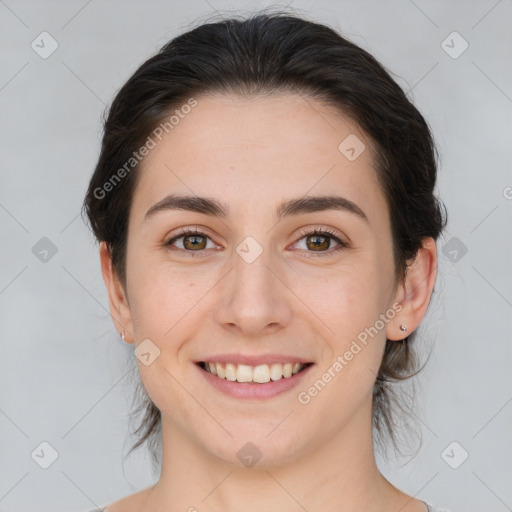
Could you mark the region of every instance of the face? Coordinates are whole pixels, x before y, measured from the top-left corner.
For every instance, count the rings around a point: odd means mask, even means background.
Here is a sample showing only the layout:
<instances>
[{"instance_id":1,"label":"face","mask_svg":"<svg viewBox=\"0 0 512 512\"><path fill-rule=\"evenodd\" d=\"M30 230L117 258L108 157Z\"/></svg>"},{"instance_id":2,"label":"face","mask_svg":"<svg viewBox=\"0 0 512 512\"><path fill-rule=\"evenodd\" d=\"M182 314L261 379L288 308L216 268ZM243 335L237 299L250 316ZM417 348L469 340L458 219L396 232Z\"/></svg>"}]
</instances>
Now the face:
<instances>
[{"instance_id":1,"label":"face","mask_svg":"<svg viewBox=\"0 0 512 512\"><path fill-rule=\"evenodd\" d=\"M356 124L337 111L314 100L291 94L249 98L219 95L196 97L197 105L153 148L144 160L130 211L127 251L127 298L129 305L127 324L139 349L149 353L146 363L136 360L145 389L162 414L163 429L179 433L198 449L238 465L243 455L262 456L260 464L276 464L307 454L354 426L369 428L372 391L385 346L386 330L396 327L395 279L390 221L386 201L377 180L370 151L371 142ZM211 363L213 374L205 370L203 363ZM332 201L310 199L330 196ZM175 199L189 195L189 202ZM198 198L214 202L213 206Z\"/></svg>"}]
</instances>

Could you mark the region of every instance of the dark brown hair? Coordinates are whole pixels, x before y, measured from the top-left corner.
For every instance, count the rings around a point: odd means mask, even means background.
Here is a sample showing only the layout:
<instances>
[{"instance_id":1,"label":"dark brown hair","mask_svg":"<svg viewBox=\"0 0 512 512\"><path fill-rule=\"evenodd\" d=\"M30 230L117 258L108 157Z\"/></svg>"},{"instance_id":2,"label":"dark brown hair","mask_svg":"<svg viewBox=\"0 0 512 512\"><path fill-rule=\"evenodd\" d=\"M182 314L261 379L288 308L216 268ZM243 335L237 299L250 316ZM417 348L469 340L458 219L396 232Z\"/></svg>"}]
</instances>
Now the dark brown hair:
<instances>
[{"instance_id":1,"label":"dark brown hair","mask_svg":"<svg viewBox=\"0 0 512 512\"><path fill-rule=\"evenodd\" d=\"M446 223L446 211L434 193L437 169L437 154L430 130L424 118L381 64L370 54L325 25L286 13L262 12L245 17L233 17L200 25L165 44L158 53L140 66L115 96L105 121L101 152L82 207L98 241L106 241L111 253L114 268L121 282L126 286L126 250L129 210L136 185L138 164L133 158L156 128L170 116L175 109L204 93L218 93L251 96L279 92L300 94L332 106L355 121L366 132L374 147L374 166L390 211L397 284L404 279L408 262L414 258L424 237L438 238ZM403 343L387 340L382 364L375 383L373 399L373 420L377 433L388 432L393 437L393 403L397 398L389 384L415 375L416 360L411 345L415 337L415 332ZM143 433L132 450L157 434L161 425L160 413L138 382L141 406L137 412L146 411L137 433Z\"/></svg>"}]
</instances>

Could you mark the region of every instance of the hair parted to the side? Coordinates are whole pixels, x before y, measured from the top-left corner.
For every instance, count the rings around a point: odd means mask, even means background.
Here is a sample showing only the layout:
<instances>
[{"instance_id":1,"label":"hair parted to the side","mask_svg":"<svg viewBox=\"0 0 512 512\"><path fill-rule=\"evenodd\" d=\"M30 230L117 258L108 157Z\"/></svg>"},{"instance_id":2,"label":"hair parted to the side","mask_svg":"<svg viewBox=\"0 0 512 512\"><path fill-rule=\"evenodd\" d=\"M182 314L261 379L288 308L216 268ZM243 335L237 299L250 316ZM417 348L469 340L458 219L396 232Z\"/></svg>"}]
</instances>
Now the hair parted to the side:
<instances>
[{"instance_id":1,"label":"hair parted to the side","mask_svg":"<svg viewBox=\"0 0 512 512\"><path fill-rule=\"evenodd\" d=\"M385 69L374 57L327 26L289 13L261 11L246 17L238 16L202 24L165 44L159 52L141 65L118 92L106 117L100 156L84 200L83 208L97 240L107 242L116 274L126 289L126 248L129 211L137 181L139 163L103 198L98 192L144 143L153 130L177 108L194 98L199 102L201 94L217 93L250 96L277 93L295 93L333 107L356 122L372 141L375 171L389 207L397 284L405 277L408 263L414 258L424 237L438 238L446 224L446 210L435 194L437 167L437 153L430 130L424 118ZM387 340L385 351L374 389L373 402L373 422L377 434L388 433L395 442L393 406L400 398L393 393L392 383L407 379L418 371L413 345L417 333L412 333L403 344ZM160 412L143 391L139 411L146 411L136 434L141 434L131 451L157 434L161 425ZM159 458L153 441L152 455L155 461Z\"/></svg>"}]
</instances>

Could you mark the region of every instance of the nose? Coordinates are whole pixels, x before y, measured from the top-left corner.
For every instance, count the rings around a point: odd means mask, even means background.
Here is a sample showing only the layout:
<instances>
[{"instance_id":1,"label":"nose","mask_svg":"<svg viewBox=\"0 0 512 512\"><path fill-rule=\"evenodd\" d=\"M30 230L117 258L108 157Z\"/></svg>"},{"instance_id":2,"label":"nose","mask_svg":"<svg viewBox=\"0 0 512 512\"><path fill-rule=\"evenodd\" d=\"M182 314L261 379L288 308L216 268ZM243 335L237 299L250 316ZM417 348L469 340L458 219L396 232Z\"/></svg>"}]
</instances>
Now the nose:
<instances>
[{"instance_id":1,"label":"nose","mask_svg":"<svg viewBox=\"0 0 512 512\"><path fill-rule=\"evenodd\" d=\"M280 276L278 271L270 267L270 260L265 251L252 263L247 262L237 254L233 255L234 267L229 273L224 284L215 314L215 318L222 328L246 338L259 338L284 328L289 324L292 312L289 300L293 295L287 287L285 280Z\"/></svg>"}]
</instances>

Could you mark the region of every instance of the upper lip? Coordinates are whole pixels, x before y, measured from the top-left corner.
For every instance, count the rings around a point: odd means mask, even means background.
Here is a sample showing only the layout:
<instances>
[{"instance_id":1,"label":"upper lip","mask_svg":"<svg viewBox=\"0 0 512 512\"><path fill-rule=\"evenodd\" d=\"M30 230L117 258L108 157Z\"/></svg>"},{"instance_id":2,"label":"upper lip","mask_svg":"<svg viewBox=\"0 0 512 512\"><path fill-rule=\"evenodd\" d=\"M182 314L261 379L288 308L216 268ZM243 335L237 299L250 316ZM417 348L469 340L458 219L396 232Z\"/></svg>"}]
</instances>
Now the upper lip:
<instances>
[{"instance_id":1,"label":"upper lip","mask_svg":"<svg viewBox=\"0 0 512 512\"><path fill-rule=\"evenodd\" d=\"M256 366L266 364L276 364L297 363L306 364L312 361L294 356L290 356L279 354L246 355L243 354L215 354L195 362L213 362L237 364L242 364L250 366Z\"/></svg>"}]
</instances>

